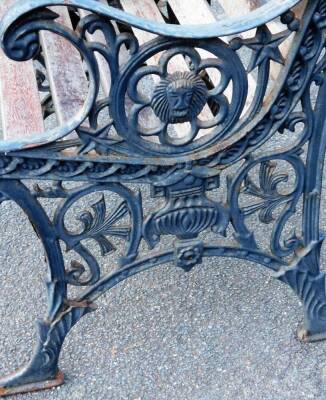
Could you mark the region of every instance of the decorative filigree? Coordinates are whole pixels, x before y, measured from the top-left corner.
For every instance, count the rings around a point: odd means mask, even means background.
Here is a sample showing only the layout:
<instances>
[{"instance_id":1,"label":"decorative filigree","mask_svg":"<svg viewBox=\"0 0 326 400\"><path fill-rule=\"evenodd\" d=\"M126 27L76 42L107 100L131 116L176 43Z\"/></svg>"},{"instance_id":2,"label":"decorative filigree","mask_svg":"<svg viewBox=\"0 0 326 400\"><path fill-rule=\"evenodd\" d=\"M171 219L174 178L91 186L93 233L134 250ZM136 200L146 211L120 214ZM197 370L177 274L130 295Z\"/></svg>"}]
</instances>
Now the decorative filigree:
<instances>
[{"instance_id":1,"label":"decorative filigree","mask_svg":"<svg viewBox=\"0 0 326 400\"><path fill-rule=\"evenodd\" d=\"M272 34L269 29L266 25L261 25L257 30L255 38L251 39L233 39L231 44L233 48L239 49L243 45L253 50L253 54L248 67L248 72L250 72L256 68L264 63L272 61L276 62L280 64L284 64L284 59L279 48L279 47L289 35L291 33L287 30L277 34Z\"/></svg>"},{"instance_id":2,"label":"decorative filigree","mask_svg":"<svg viewBox=\"0 0 326 400\"><path fill-rule=\"evenodd\" d=\"M278 279L290 285L303 302L305 311L305 326L302 338L309 340L325 338L326 324L325 275L320 273L320 249L319 210L321 194L321 174L326 144L325 135L326 62L325 47L326 0L321 0L310 3L300 24L291 11L280 17L286 30L274 36L262 20L253 39L234 39L229 45L216 38L189 38L159 37L140 47L136 37L129 33L117 33L108 13L91 14L79 21L77 29L73 31L58 23L56 14L46 9L26 10L14 24L8 25L3 37L5 52L17 61L40 57L39 31L48 30L65 38L79 50L85 63L89 84L89 92L83 109L61 128L41 142L48 144L35 149L25 147L40 143L39 139L24 139L15 150L25 148L25 151L4 152L13 148L0 145L0 200L13 199L27 214L44 245L50 268L47 285L49 309L45 321L41 323L37 350L31 362L24 370L0 382L0 387L14 386L53 378L58 370L58 359L65 336L78 320L95 309L93 301L118 283L137 273L164 263L173 262L188 272L206 257L233 257L259 263L275 272ZM127 242L117 270L105 275L94 255L87 246L87 239L95 241L104 257L115 250L111 237L117 237ZM294 145L289 148L257 156L253 152L275 133L287 130L296 135L299 123L303 126ZM143 219L143 207L141 195L122 185L121 181L137 183L150 183L153 197L163 197L166 204ZM208 196L206 192L220 187L221 170L241 159L242 163L228 183L228 201L226 205ZM244 113L248 93L247 74L238 52L242 45L254 51L248 69L257 71L257 87L251 104ZM273 224L269 250L261 250L255 239L255 229L249 227L249 216L257 212L262 223ZM78 231L68 229L67 216L78 201L93 193L101 193L97 200L75 217L82 225ZM99 100L99 81L98 54L108 64L113 81L112 88L106 98ZM206 243L199 237L206 229L225 236L231 221L238 244L223 247L220 242ZM304 203L302 238L295 234L282 240L288 220L295 214L300 198ZM138 253L142 237L152 249L157 245L162 235L171 235L175 244L168 244L166 249L140 257ZM151 108L160 120L155 127L141 127L138 115L147 108ZM83 259L85 265L73 261L69 269L65 267L59 240ZM283 66L275 89L267 96L271 60ZM54 217L51 221L41 206L40 198L59 199ZM39 184L29 191L18 179L56 180L54 187L44 188ZM286 163L295 180L287 192L280 191L280 183L287 183L287 174L275 170L278 164ZM148 96L141 94L139 82L146 77L154 77L154 92ZM279 46L293 32L293 47L285 61L281 55ZM181 56L185 62L185 70L170 73L169 62L176 56ZM63 186L62 181L92 181L97 183L69 190ZM108 209L105 193L114 194L121 199L115 208ZM172 124L177 131L185 121L190 128L183 136L169 134ZM86 37L98 30L102 32L103 42L88 42ZM312 105L310 91L312 83L319 85L316 105ZM78 133L78 139L53 142L74 130ZM241 206L239 199L249 195L255 199L255 204ZM129 58L122 67L119 62L122 47L129 52ZM67 289L69 285L79 286L76 298L70 299ZM213 69L220 78L217 83L207 78L207 69ZM52 111L51 98L44 102L44 115ZM251 178L256 168L260 170L258 184ZM44 77L38 73L40 89L45 90ZM106 113L106 123L100 124L99 113ZM231 87L232 93L228 102L224 93ZM307 145L307 156L301 150Z\"/></svg>"},{"instance_id":3,"label":"decorative filigree","mask_svg":"<svg viewBox=\"0 0 326 400\"><path fill-rule=\"evenodd\" d=\"M77 129L77 134L81 140L82 144L79 149L79 154L85 154L90 152L94 150L99 154L108 154L111 145L117 143L117 139L111 139L108 134L112 127L112 122L96 129L81 127Z\"/></svg>"},{"instance_id":4,"label":"decorative filigree","mask_svg":"<svg viewBox=\"0 0 326 400\"><path fill-rule=\"evenodd\" d=\"M113 245L105 236L115 236L124 239L127 243L127 248L125 256L120 261L122 265L132 261L136 258L140 239L142 219L141 200L140 196L136 196L128 189L118 184L108 184L106 185L97 185L71 191L68 195L64 202L57 210L54 220L54 224L60 237L66 244L69 251L73 250L79 254L87 263L90 272L85 279L86 269L80 262L72 261L70 270L66 272L66 281L71 284L79 286L85 286L93 284L100 279L100 268L96 259L82 242L88 239L92 239L96 241L100 247L103 257L116 249ZM103 196L91 206L93 210L93 214L86 210L77 217L83 224L83 228L81 232L72 232L68 231L65 225L65 218L67 213L76 202L88 194L107 191L112 192L117 194L124 199L111 213L107 215L105 200ZM130 222L129 226L123 225L116 224L126 216L130 216Z\"/></svg>"},{"instance_id":5,"label":"decorative filigree","mask_svg":"<svg viewBox=\"0 0 326 400\"><path fill-rule=\"evenodd\" d=\"M230 218L228 209L221 204L210 200L205 194L205 185L202 178L196 177L196 173L189 170L188 173L178 171L167 179L165 183L164 192L167 200L165 206L157 212L147 218L144 225L143 232L143 236L151 248L154 248L159 241L161 235L172 235L183 240L196 238L201 232L209 228L214 232L225 236ZM155 186L164 184L162 181Z\"/></svg>"},{"instance_id":6,"label":"decorative filigree","mask_svg":"<svg viewBox=\"0 0 326 400\"><path fill-rule=\"evenodd\" d=\"M306 88L310 85L317 62L325 43L323 32L325 28L319 21L325 16L325 2L323 0L311 5L307 13L303 28L297 32L297 38L300 42L298 51L296 51L294 58L289 70L286 74L283 86L275 101L269 105L270 110L261 119L256 126L241 139L215 155L214 159L215 163L226 165L231 164L254 151L254 149L260 146L280 128L305 92Z\"/></svg>"},{"instance_id":7,"label":"decorative filigree","mask_svg":"<svg viewBox=\"0 0 326 400\"><path fill-rule=\"evenodd\" d=\"M111 107L111 114L117 131L127 142L148 154L154 155L158 154L175 155L184 153L191 149L200 148L204 145L218 140L227 135L238 120L244 107L247 95L247 77L242 63L237 54L220 40L198 40L190 41L158 38L149 45L145 45L138 57L130 60L129 64L122 72L113 88ZM151 97L139 92L139 82L147 77L161 78ZM141 112L151 107L156 115L161 119L161 123L150 126L142 127L140 120ZM177 71L172 74L169 73L169 64L176 55L186 56L189 71ZM208 68L215 70L220 79L210 88L202 78ZM174 129L178 132L178 124L182 122L190 122L190 128L181 134L170 135L169 125L174 124ZM149 59L160 53L158 65L143 66ZM233 88L232 97L229 102L224 93L232 82ZM215 58L204 58L196 49L203 49L212 54ZM200 129L211 131L197 142L197 137ZM208 116L199 118L199 114L206 104ZM159 145L148 138L155 135L159 140ZM126 96L127 94L133 105L127 107ZM214 111L209 109L209 104L214 105Z\"/></svg>"},{"instance_id":8,"label":"decorative filigree","mask_svg":"<svg viewBox=\"0 0 326 400\"><path fill-rule=\"evenodd\" d=\"M272 233L270 245L272 253L278 257L285 257L291 254L301 243L300 239L294 233L281 244L282 233L284 228L291 216L295 214L297 204L304 190L304 166L299 154L295 153L298 149L294 148L294 153L286 153L260 159L249 159L240 170L235 178L229 180L229 197L228 202L230 207L234 228L235 226L237 240L245 247L252 248L257 248L254 232L247 228L245 220L249 215L259 211L260 220L264 223L268 224L274 221L273 211L280 205L284 205L283 209L280 213L275 222ZM283 173L279 174L274 173L276 166L275 162L280 161L285 161L292 166L296 178L293 189L284 194L279 192L278 185L287 180L288 175ZM239 204L239 198L241 193L262 199L262 201L249 206L241 207ZM259 186L255 185L248 174L258 165L260 165Z\"/></svg>"},{"instance_id":9,"label":"decorative filigree","mask_svg":"<svg viewBox=\"0 0 326 400\"><path fill-rule=\"evenodd\" d=\"M246 217L258 211L259 211L259 217L260 221L266 224L272 223L275 219L272 212L280 205L289 201L289 196L280 193L278 189L278 185L288 181L289 173L275 173L277 165L275 162L268 161L261 163L259 177L259 186L257 186L247 174L242 192L261 199L261 202L241 208Z\"/></svg>"},{"instance_id":10,"label":"decorative filigree","mask_svg":"<svg viewBox=\"0 0 326 400\"><path fill-rule=\"evenodd\" d=\"M94 215L88 211L85 211L78 216L78 219L83 223L84 227L82 234L85 239L94 239L99 244L103 257L116 249L111 242L109 242L106 236L116 236L128 240L130 235L130 227L122 226L115 226L116 222L122 219L129 214L127 203L124 201L118 205L114 211L108 216L106 214L106 204L103 194L100 200L91 205L94 211Z\"/></svg>"}]
</instances>

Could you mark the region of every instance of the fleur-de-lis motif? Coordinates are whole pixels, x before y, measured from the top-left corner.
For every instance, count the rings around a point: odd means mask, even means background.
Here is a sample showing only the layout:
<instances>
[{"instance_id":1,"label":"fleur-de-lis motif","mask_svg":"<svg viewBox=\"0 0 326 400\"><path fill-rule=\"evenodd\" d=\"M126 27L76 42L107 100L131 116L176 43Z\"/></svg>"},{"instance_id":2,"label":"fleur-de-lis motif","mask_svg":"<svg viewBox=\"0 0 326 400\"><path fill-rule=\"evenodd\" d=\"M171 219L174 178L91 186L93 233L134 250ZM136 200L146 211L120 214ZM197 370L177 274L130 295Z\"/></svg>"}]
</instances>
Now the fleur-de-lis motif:
<instances>
[{"instance_id":1,"label":"fleur-de-lis motif","mask_svg":"<svg viewBox=\"0 0 326 400\"><path fill-rule=\"evenodd\" d=\"M258 211L259 211L259 218L261 222L268 224L274 221L273 212L280 204L289 201L289 196L280 193L278 189L278 185L283 182L287 182L288 178L288 174L284 173L275 173L276 163L268 161L261 164L259 175L259 186L254 183L251 178L247 175L245 179L245 185L243 191L245 193L261 199L262 201L243 208L242 210L245 216L248 216Z\"/></svg>"},{"instance_id":2,"label":"fleur-de-lis motif","mask_svg":"<svg viewBox=\"0 0 326 400\"><path fill-rule=\"evenodd\" d=\"M130 227L122 226L117 226L116 223L125 217L129 213L127 205L125 201L121 202L110 215L106 216L106 206L103 194L100 199L92 205L94 212L94 216L90 211L85 211L79 215L78 219L83 223L84 227L83 233L84 239L94 239L99 244L103 256L115 250L114 245L107 239L106 235L119 237L128 240L130 232Z\"/></svg>"}]
</instances>

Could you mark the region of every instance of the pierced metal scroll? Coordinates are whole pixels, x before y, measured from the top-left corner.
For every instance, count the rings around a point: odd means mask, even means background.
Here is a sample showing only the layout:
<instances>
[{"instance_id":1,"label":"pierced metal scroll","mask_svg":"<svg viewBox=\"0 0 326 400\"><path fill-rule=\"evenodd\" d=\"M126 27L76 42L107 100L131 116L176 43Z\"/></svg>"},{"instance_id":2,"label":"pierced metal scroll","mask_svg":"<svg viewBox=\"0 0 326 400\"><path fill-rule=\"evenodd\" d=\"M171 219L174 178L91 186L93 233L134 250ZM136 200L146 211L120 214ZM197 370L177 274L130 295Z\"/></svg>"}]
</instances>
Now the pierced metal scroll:
<instances>
[{"instance_id":1,"label":"pierced metal scroll","mask_svg":"<svg viewBox=\"0 0 326 400\"><path fill-rule=\"evenodd\" d=\"M290 8L297 3L284 1L278 11L269 4L259 18L250 16L242 24L243 30L257 28L251 36L242 37L234 25L216 24L216 35L212 34L212 26L185 34L185 28L156 25L125 14L120 10L105 7L94 1L69 1L25 1L5 18L1 33L3 48L9 57L21 61L33 58L42 63L42 50L38 38L40 30L47 30L63 37L78 49L84 61L90 87L83 109L66 124L32 141L25 140L0 144L0 201L12 200L19 204L30 218L46 249L50 271L48 316L40 325L38 346L31 362L21 371L0 381L0 394L7 394L22 386L29 389L43 381L57 383L59 354L64 340L71 328L86 314L95 310L95 300L118 283L139 272L169 262L188 272L209 257L232 257L252 261L267 267L277 279L288 284L303 302L305 321L299 337L307 341L324 339L326 330L325 276L320 267L320 251L324 237L319 227L322 176L326 139L326 0L309 1L300 20ZM79 19L75 30L69 30L57 22L57 15L46 6L63 4L78 16L78 8L86 8L90 14ZM100 262L88 244L90 240L96 243L103 257L119 250L118 265L113 272L103 273ZM99 57L106 62L113 80L108 96L101 94L101 75ZM77 230L67 223L67 217L79 200L88 198L91 193L96 195L87 209L73 216ZM130 27L137 27L159 34L152 41L141 46ZM150 213L146 208L140 184L149 184L157 208ZM46 215L39 199L60 199L52 219ZM59 240L79 259L65 266ZM273 34L267 22L278 16L283 29ZM44 101L44 117L54 113L50 92ZM261 228L270 237L268 248L263 247L256 232ZM181 58L186 68L175 71L170 65L175 56ZM38 72L40 91L47 92L45 72ZM88 36L98 30L102 33L103 41L88 41ZM75 298L68 297L66 289L72 285L79 291ZM30 191L23 182L31 179L39 181ZM122 33L116 30L115 20L129 27ZM148 247L147 256L139 254L143 241ZM118 200L113 208L107 196L115 196ZM288 42L290 48L285 59L282 49ZM233 35L227 42L215 36ZM253 91L250 82L253 75L257 83ZM53 186L43 184L42 180L53 180ZM117 249L114 238L119 238L121 248ZM272 70L276 65L278 76L273 78ZM68 181L80 182L70 189ZM73 131L76 137L62 139ZM164 236L164 246L156 250ZM144 91L143 82L152 88ZM122 51L127 55L122 63Z\"/></svg>"}]
</instances>

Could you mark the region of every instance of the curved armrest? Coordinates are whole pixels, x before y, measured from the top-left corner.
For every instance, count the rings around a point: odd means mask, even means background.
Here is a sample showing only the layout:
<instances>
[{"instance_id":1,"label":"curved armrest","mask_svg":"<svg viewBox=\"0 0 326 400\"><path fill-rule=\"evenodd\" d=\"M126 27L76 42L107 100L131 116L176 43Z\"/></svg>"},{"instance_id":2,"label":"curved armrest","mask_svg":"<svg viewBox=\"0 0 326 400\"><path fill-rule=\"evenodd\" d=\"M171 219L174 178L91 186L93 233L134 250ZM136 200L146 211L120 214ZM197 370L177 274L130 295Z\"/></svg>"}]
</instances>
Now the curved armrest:
<instances>
[{"instance_id":1,"label":"curved armrest","mask_svg":"<svg viewBox=\"0 0 326 400\"><path fill-rule=\"evenodd\" d=\"M3 19L0 31L0 40L2 41L5 32L11 24L21 16L38 8L57 5L68 6L72 6L88 10L113 19L131 26L151 32L159 35L180 38L192 38L197 39L231 35L252 29L269 21L279 16L300 2L302 0L272 0L259 8L244 16L224 18L215 23L203 25L185 25L181 26L172 24L159 23L138 17L94 0L18 0L14 7L11 9Z\"/></svg>"}]
</instances>

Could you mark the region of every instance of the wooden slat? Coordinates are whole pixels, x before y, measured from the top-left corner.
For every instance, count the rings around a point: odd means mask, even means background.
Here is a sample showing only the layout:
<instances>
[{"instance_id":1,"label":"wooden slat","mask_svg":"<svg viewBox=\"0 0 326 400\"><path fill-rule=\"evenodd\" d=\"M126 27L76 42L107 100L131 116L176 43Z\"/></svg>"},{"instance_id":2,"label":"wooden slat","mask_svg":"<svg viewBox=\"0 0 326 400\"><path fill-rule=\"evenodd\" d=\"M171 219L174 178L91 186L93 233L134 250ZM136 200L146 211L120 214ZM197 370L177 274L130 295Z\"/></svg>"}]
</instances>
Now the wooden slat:
<instances>
[{"instance_id":1,"label":"wooden slat","mask_svg":"<svg viewBox=\"0 0 326 400\"><path fill-rule=\"evenodd\" d=\"M208 24L216 22L215 17L209 5L206 0L189 0L185 1L175 0L168 0L168 4L169 3L175 15L181 24Z\"/></svg>"},{"instance_id":2,"label":"wooden slat","mask_svg":"<svg viewBox=\"0 0 326 400\"><path fill-rule=\"evenodd\" d=\"M126 11L138 16L144 18L159 22L165 22L154 0L143 0L139 1L121 0L120 2L123 7ZM171 72L176 72L182 70L189 70L185 60L180 54L172 59L169 65ZM156 37L154 34L138 29L134 29L135 35L141 44L144 44L149 41ZM157 65L160 58L160 53L151 58L148 62L148 64L153 65Z\"/></svg>"},{"instance_id":3,"label":"wooden slat","mask_svg":"<svg viewBox=\"0 0 326 400\"><path fill-rule=\"evenodd\" d=\"M234 16L245 15L254 10L263 6L266 2L266 0L238 0L234 1L224 0L218 0L219 3L224 10L227 16ZM278 21L273 20L267 23L268 26L272 33L278 33L285 30L284 25Z\"/></svg>"},{"instance_id":4,"label":"wooden slat","mask_svg":"<svg viewBox=\"0 0 326 400\"><path fill-rule=\"evenodd\" d=\"M121 0L120 2L125 11L140 17L149 19L153 21L164 22L164 20L154 0L130 1L132 0ZM157 37L154 34L135 28L134 33L138 40L141 45ZM186 64L182 56L178 56L178 58L173 60L172 66L176 71L179 70L181 65L184 70ZM160 55L156 55L149 60L147 64L153 65L157 65Z\"/></svg>"},{"instance_id":5,"label":"wooden slat","mask_svg":"<svg viewBox=\"0 0 326 400\"><path fill-rule=\"evenodd\" d=\"M31 136L37 133L41 133L44 129L41 105L33 63L32 61L22 62L17 62L9 60L0 48L0 92L1 114L1 119L4 138L8 140L26 136ZM1 0L0 7L0 17L4 14L9 7L14 3L14 0Z\"/></svg>"},{"instance_id":6,"label":"wooden slat","mask_svg":"<svg viewBox=\"0 0 326 400\"><path fill-rule=\"evenodd\" d=\"M187 2L176 0L168 0L172 10L180 23L181 24L200 24L207 23L207 24L216 22L215 18L206 0L187 0ZM213 70L209 70L208 74L213 83L217 83L219 79L219 74ZM199 49L199 53L204 59L212 56L203 51ZM226 94L229 99L232 97L232 91L227 89ZM193 12L194 9L197 12Z\"/></svg>"},{"instance_id":7,"label":"wooden slat","mask_svg":"<svg viewBox=\"0 0 326 400\"><path fill-rule=\"evenodd\" d=\"M43 31L41 34L41 41L45 59L49 82L51 87L51 91L56 112L59 124L62 124L76 114L80 110L84 103L88 89L88 85L81 58L79 52L65 39L53 33ZM71 28L71 23L68 11L66 7L52 7L53 11L61 16L57 21Z\"/></svg>"}]
</instances>

